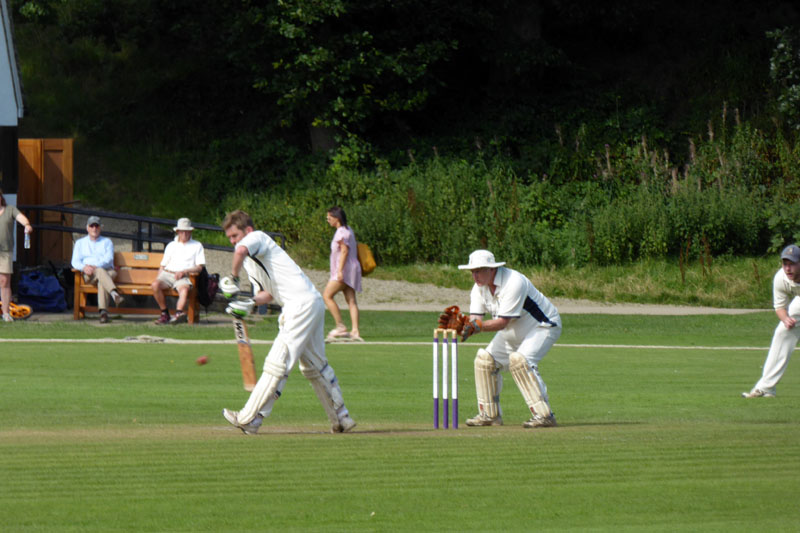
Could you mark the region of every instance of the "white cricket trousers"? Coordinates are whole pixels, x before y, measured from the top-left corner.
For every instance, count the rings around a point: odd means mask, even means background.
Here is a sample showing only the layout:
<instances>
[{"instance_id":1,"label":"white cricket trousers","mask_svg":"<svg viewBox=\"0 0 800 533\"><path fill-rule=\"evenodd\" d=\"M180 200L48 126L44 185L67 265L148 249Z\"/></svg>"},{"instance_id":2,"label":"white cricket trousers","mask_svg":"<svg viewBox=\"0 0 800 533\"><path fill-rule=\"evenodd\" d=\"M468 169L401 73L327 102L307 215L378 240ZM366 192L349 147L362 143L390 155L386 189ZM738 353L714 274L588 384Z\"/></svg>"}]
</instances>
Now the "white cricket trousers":
<instances>
[{"instance_id":1,"label":"white cricket trousers","mask_svg":"<svg viewBox=\"0 0 800 533\"><path fill-rule=\"evenodd\" d=\"M795 297L790 304L787 311L790 316L798 320L798 324L792 329L787 329L781 321L776 327L768 354L763 367L762 378L756 383L755 388L775 395L777 385L781 379L787 367L792 354L795 349L800 338L800 298Z\"/></svg>"},{"instance_id":2,"label":"white cricket trousers","mask_svg":"<svg viewBox=\"0 0 800 533\"><path fill-rule=\"evenodd\" d=\"M510 333L506 330L502 330L496 333L486 349L503 370L508 370L510 352L517 352L524 356L537 380L545 402L550 403L546 385L538 370L538 365L561 335L562 329L560 325L553 327L539 325L531 329L522 340L510 338ZM502 387L502 378L498 373L498 395Z\"/></svg>"}]
</instances>

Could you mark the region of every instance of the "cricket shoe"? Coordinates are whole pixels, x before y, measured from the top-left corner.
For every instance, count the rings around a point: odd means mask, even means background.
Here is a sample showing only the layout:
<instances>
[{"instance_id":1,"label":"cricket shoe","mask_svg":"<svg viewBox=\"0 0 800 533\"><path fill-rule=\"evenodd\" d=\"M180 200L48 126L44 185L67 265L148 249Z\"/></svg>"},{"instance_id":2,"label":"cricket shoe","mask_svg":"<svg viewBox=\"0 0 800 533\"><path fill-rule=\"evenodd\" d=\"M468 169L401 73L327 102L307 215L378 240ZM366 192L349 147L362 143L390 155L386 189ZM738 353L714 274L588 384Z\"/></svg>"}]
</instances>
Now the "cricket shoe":
<instances>
[{"instance_id":1,"label":"cricket shoe","mask_svg":"<svg viewBox=\"0 0 800 533\"><path fill-rule=\"evenodd\" d=\"M182 323L186 323L188 321L188 317L187 313L181 311L177 311L175 315L169 320L169 324L174 325Z\"/></svg>"},{"instance_id":2,"label":"cricket shoe","mask_svg":"<svg viewBox=\"0 0 800 533\"><path fill-rule=\"evenodd\" d=\"M124 301L124 297L116 290L115 290L110 293L116 307L120 307Z\"/></svg>"},{"instance_id":3,"label":"cricket shoe","mask_svg":"<svg viewBox=\"0 0 800 533\"><path fill-rule=\"evenodd\" d=\"M492 418L488 416L483 413L479 413L479 414L472 418L466 419L466 425L475 427L478 426L499 426L503 425L502 417L498 415L497 417Z\"/></svg>"},{"instance_id":4,"label":"cricket shoe","mask_svg":"<svg viewBox=\"0 0 800 533\"><path fill-rule=\"evenodd\" d=\"M356 422L347 414L340 418L337 424L332 425L331 430L332 433L345 433L350 431L356 426Z\"/></svg>"},{"instance_id":5,"label":"cricket shoe","mask_svg":"<svg viewBox=\"0 0 800 533\"><path fill-rule=\"evenodd\" d=\"M744 398L750 399L763 397L764 398L773 398L776 396L774 393L765 391L758 389L754 389L749 392L744 392L740 395Z\"/></svg>"},{"instance_id":6,"label":"cricket shoe","mask_svg":"<svg viewBox=\"0 0 800 533\"><path fill-rule=\"evenodd\" d=\"M229 423L242 430L246 435L256 435L263 421L263 416L259 414L248 424L240 424L238 421L238 412L225 409L223 409L222 414Z\"/></svg>"},{"instance_id":7,"label":"cricket shoe","mask_svg":"<svg viewBox=\"0 0 800 533\"><path fill-rule=\"evenodd\" d=\"M527 421L523 423L523 427L528 428L534 428L555 427L557 424L555 417L553 413L545 417L538 415L534 415Z\"/></svg>"}]
</instances>

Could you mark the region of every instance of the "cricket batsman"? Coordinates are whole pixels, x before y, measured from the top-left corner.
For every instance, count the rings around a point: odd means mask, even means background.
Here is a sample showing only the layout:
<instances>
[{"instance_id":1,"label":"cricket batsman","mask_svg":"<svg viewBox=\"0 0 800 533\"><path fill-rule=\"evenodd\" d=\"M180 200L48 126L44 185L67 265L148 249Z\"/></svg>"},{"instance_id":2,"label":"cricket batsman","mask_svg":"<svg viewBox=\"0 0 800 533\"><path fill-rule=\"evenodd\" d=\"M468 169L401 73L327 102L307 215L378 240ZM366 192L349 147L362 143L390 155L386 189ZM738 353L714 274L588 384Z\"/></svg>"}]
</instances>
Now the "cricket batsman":
<instances>
[{"instance_id":1,"label":"cricket batsman","mask_svg":"<svg viewBox=\"0 0 800 533\"><path fill-rule=\"evenodd\" d=\"M356 424L348 413L337 378L325 355L324 328L325 305L321 296L312 283L288 254L265 233L254 229L251 217L239 209L226 215L222 227L234 247L231 274L220 281L220 291L231 300L226 311L242 319L252 312L255 306L275 302L283 308L278 320L279 332L264 363L263 372L244 407L239 412L223 409L223 415L228 422L250 435L256 434L264 418L270 415L275 401L279 398L291 370L298 362L302 374L309 380L329 419L332 433L349 432ZM253 288L254 299L237 298L239 291L239 274L244 267Z\"/></svg>"},{"instance_id":2,"label":"cricket batsman","mask_svg":"<svg viewBox=\"0 0 800 533\"><path fill-rule=\"evenodd\" d=\"M478 350L474 363L478 415L465 421L468 426L482 426L503 425L499 400L502 384L501 369L509 370L533 416L522 425L526 428L556 427L556 420L549 404L546 386L538 371L538 364L561 335L562 327L560 316L555 306L521 273L503 266L505 262L496 262L493 254L486 250L477 250L469 255L469 263L458 267L462 270L470 270L475 283L471 292L469 317L458 315L458 307L449 307L439 318L439 327L457 330L464 341L471 336L483 331L496 333L486 348ZM491 314L491 319L483 320L486 313Z\"/></svg>"}]
</instances>

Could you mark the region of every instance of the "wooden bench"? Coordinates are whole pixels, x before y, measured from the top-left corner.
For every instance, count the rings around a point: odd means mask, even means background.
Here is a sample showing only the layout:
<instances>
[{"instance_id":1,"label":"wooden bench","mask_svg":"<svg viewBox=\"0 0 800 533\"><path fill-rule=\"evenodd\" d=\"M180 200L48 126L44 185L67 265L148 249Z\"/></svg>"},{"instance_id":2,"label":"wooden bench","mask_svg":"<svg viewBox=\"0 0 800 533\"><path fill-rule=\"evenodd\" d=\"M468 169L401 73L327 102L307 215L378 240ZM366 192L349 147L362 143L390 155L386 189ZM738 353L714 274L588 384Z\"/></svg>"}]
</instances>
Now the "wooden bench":
<instances>
[{"instance_id":1,"label":"wooden bench","mask_svg":"<svg viewBox=\"0 0 800 533\"><path fill-rule=\"evenodd\" d=\"M156 252L114 252L114 262L117 272L115 283L119 293L126 296L139 295L153 296L151 285L157 275L164 253ZM85 282L81 271L73 269L74 275L74 320L84 318L86 312L98 312L98 306L87 306L87 294L98 294L98 287ZM189 323L196 324L199 318L199 303L197 295L196 275L191 275L192 286L187 299L187 317ZM158 315L161 311L156 307L109 307L108 313L137 314L149 314ZM166 292L168 296L178 297L177 291L173 289Z\"/></svg>"}]
</instances>

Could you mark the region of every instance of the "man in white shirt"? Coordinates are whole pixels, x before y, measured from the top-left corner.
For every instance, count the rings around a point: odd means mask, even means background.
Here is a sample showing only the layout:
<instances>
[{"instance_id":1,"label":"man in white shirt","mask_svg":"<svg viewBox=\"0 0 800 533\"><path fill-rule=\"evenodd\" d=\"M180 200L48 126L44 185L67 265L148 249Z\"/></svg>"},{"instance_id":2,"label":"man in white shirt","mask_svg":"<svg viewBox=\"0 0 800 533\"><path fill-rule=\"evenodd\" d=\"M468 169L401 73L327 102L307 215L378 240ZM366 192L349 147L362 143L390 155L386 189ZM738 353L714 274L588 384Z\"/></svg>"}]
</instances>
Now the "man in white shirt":
<instances>
[{"instance_id":1,"label":"man in white shirt","mask_svg":"<svg viewBox=\"0 0 800 533\"><path fill-rule=\"evenodd\" d=\"M550 407L546 386L539 373L538 364L561 335L562 327L560 316L556 308L523 274L503 266L505 262L496 262L493 254L486 250L477 250L470 254L468 265L460 265L459 269L471 271L475 284L471 292L470 316L462 331L462 340L482 331L497 332L487 347L478 350L475 361L475 378L479 413L465 422L469 426L503 425L499 399L502 383L501 369L509 369L533 416L522 425L527 428L553 427L557 423ZM483 320L485 313L491 314L491 319Z\"/></svg>"},{"instance_id":2,"label":"man in white shirt","mask_svg":"<svg viewBox=\"0 0 800 533\"><path fill-rule=\"evenodd\" d=\"M791 356L800 338L800 328L796 325L800 317L800 248L796 245L789 245L781 253L782 267L777 271L773 279L773 306L779 319L779 323L775 330L767 357L763 366L762 376L751 391L742 393L743 398L767 398L776 396L776 386L781 379L788 365Z\"/></svg>"},{"instance_id":3,"label":"man in white shirt","mask_svg":"<svg viewBox=\"0 0 800 533\"><path fill-rule=\"evenodd\" d=\"M158 325L183 323L187 321L187 316L185 308L189 292L193 286L189 275L200 273L206 262L202 243L192 239L193 229L190 218L179 218L177 225L173 228L177 235L175 240L169 243L165 249L164 256L156 278L152 284L153 295L161 311L161 316L154 322ZM175 315L171 318L167 305L166 290L175 289L178 293L178 298Z\"/></svg>"},{"instance_id":4,"label":"man in white shirt","mask_svg":"<svg viewBox=\"0 0 800 533\"><path fill-rule=\"evenodd\" d=\"M101 235L101 222L98 216L90 216L87 220L87 235L74 242L71 264L72 268L81 271L86 282L98 286L98 306L101 323L107 323L110 319L107 311L109 295L117 307L124 300L117 290L114 280L117 274L114 265L114 245L110 239Z\"/></svg>"},{"instance_id":5,"label":"man in white shirt","mask_svg":"<svg viewBox=\"0 0 800 533\"><path fill-rule=\"evenodd\" d=\"M227 311L241 318L251 312L255 306L275 303L283 308L278 320L279 332L264 363L263 372L244 407L239 412L223 408L223 415L228 422L250 435L256 434L264 418L270 415L275 401L280 397L289 373L298 361L301 373L309 380L329 419L332 433L348 432L356 425L346 408L336 374L326 359L324 329L325 306L322 297L309 279L287 253L265 233L254 229L251 217L245 212L238 210L228 214L221 225L234 248L230 275L220 280L220 289L227 298L235 298L239 292L239 274L243 267L248 276L255 296L251 299L232 301Z\"/></svg>"}]
</instances>

